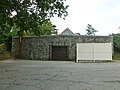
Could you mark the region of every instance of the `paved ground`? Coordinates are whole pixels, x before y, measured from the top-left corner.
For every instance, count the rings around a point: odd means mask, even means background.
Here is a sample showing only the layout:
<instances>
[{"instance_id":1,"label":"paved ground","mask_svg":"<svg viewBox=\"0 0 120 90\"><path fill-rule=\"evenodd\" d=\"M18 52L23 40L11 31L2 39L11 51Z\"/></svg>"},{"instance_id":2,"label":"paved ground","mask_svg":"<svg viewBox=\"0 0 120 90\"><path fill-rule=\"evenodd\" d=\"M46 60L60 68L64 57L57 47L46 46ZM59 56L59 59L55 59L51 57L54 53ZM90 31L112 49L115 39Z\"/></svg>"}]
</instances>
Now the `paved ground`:
<instances>
[{"instance_id":1,"label":"paved ground","mask_svg":"<svg viewBox=\"0 0 120 90\"><path fill-rule=\"evenodd\" d=\"M120 90L120 63L119 61L110 63L77 63L73 62L55 61L28 61L24 60L20 61L14 61L10 60L8 61L1 61L0 64L0 90Z\"/></svg>"}]
</instances>

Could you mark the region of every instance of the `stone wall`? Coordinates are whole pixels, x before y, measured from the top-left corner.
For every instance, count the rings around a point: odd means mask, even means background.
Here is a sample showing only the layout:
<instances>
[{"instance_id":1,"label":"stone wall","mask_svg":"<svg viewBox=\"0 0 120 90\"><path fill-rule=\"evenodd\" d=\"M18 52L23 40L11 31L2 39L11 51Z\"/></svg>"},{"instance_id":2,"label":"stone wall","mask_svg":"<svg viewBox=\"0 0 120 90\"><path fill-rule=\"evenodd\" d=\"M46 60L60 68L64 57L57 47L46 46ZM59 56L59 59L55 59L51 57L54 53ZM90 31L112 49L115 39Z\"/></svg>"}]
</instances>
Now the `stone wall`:
<instances>
[{"instance_id":1,"label":"stone wall","mask_svg":"<svg viewBox=\"0 0 120 90\"><path fill-rule=\"evenodd\" d=\"M108 36L68 36L59 35L55 36L43 36L37 37L39 36L23 37L23 38L21 50L21 58L24 59L41 60L51 60L52 56L51 58L52 52L52 46L68 46L68 56L69 60L75 60L76 58L76 43L108 43L113 41L112 37ZM20 58L18 57L19 55L19 38L17 37L13 37L12 40L12 55L17 58Z\"/></svg>"}]
</instances>

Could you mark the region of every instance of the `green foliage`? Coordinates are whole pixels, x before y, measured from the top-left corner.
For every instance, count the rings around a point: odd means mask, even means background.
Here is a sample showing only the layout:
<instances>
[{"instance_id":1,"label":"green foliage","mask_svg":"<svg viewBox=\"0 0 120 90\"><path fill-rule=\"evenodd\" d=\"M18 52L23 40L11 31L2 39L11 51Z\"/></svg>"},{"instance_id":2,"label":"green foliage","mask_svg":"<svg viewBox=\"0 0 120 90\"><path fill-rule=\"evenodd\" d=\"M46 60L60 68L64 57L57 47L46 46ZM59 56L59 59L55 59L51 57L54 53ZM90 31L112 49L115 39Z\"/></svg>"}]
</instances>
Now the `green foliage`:
<instances>
[{"instance_id":1,"label":"green foliage","mask_svg":"<svg viewBox=\"0 0 120 90\"><path fill-rule=\"evenodd\" d=\"M41 30L40 31L41 35L46 35L44 34L48 35L51 35L52 34L51 29L52 31L52 24L49 22L44 22L40 27Z\"/></svg>"},{"instance_id":2,"label":"green foliage","mask_svg":"<svg viewBox=\"0 0 120 90\"><path fill-rule=\"evenodd\" d=\"M115 52L120 52L120 34L112 34L113 38L113 43Z\"/></svg>"},{"instance_id":3,"label":"green foliage","mask_svg":"<svg viewBox=\"0 0 120 90\"><path fill-rule=\"evenodd\" d=\"M5 25L1 25L0 30L0 44L3 43L5 42L3 41L5 41L7 37L9 32L10 32L10 26L7 24L3 24ZM2 22L1 20L0 22Z\"/></svg>"},{"instance_id":4,"label":"green foliage","mask_svg":"<svg viewBox=\"0 0 120 90\"><path fill-rule=\"evenodd\" d=\"M25 34L31 35L34 34L36 35L51 34L55 31L54 26L53 29L52 29L50 21L49 21L52 16L53 18L56 14L59 17L64 19L68 14L69 13L65 10L69 7L66 5L64 5L64 1L67 1L65 0L0 0L0 43L2 43L6 40L3 40L10 35L19 35L21 37ZM14 11L17 14L13 14ZM51 32L50 30L51 28Z\"/></svg>"},{"instance_id":5,"label":"green foliage","mask_svg":"<svg viewBox=\"0 0 120 90\"><path fill-rule=\"evenodd\" d=\"M93 28L92 25L88 24L86 31L87 31L87 35L91 35L95 36L95 33L98 32L98 31Z\"/></svg>"},{"instance_id":6,"label":"green foliage","mask_svg":"<svg viewBox=\"0 0 120 90\"><path fill-rule=\"evenodd\" d=\"M57 26L53 26L51 22L50 21L46 21L41 24L43 25L39 25L39 30L38 28L39 32L40 33L34 33L33 31L34 35L39 35L37 36L42 35L46 35L57 34L57 29L54 28Z\"/></svg>"},{"instance_id":7,"label":"green foliage","mask_svg":"<svg viewBox=\"0 0 120 90\"><path fill-rule=\"evenodd\" d=\"M5 46L6 45L2 44L0 46L0 54L2 54L5 50Z\"/></svg>"}]
</instances>

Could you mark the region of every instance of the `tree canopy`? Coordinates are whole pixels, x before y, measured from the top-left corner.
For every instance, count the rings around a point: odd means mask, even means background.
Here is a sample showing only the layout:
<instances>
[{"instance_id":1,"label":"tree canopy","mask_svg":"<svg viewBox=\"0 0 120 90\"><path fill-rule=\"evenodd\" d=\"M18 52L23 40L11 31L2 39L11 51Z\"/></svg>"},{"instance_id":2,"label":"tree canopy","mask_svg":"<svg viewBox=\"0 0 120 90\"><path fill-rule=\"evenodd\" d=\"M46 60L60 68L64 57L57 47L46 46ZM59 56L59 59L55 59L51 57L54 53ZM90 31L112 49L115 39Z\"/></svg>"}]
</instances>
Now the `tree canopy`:
<instances>
[{"instance_id":1,"label":"tree canopy","mask_svg":"<svg viewBox=\"0 0 120 90\"><path fill-rule=\"evenodd\" d=\"M65 5L63 2L67 0L0 0L0 38L2 38L6 37L9 32L16 30L18 35L21 36L26 32L35 33L37 35L39 34L40 36L44 32L45 34L48 33L48 28L45 33L45 31L43 31L44 26L51 26L50 18L55 16L56 15L61 18L65 19L65 18L68 14L69 13L65 10L68 8L68 5ZM53 32L52 30L49 34L52 32ZM48 27L49 29L51 28L49 27Z\"/></svg>"},{"instance_id":2,"label":"tree canopy","mask_svg":"<svg viewBox=\"0 0 120 90\"><path fill-rule=\"evenodd\" d=\"M88 24L86 31L87 31L87 35L93 35L94 36L96 32L99 32L93 28L92 25Z\"/></svg>"},{"instance_id":3,"label":"tree canopy","mask_svg":"<svg viewBox=\"0 0 120 90\"><path fill-rule=\"evenodd\" d=\"M119 52L120 54L120 34L119 33L118 34L114 34L110 35L113 36L113 44L115 52Z\"/></svg>"}]
</instances>

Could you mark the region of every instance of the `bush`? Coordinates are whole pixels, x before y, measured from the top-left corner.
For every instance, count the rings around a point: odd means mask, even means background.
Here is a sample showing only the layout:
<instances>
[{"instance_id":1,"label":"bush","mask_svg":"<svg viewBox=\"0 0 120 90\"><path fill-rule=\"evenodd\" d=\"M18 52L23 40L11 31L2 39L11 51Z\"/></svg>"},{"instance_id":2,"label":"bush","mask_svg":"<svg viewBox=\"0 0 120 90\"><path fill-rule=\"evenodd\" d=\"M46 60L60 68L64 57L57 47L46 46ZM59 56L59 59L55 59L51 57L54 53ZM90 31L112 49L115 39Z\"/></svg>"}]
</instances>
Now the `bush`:
<instances>
[{"instance_id":1,"label":"bush","mask_svg":"<svg viewBox=\"0 0 120 90\"><path fill-rule=\"evenodd\" d=\"M6 45L2 44L0 46L0 54L4 53L5 51L5 46Z\"/></svg>"},{"instance_id":2,"label":"bush","mask_svg":"<svg viewBox=\"0 0 120 90\"><path fill-rule=\"evenodd\" d=\"M113 42L114 48L115 53L120 53L120 34L112 34L113 38Z\"/></svg>"},{"instance_id":3,"label":"bush","mask_svg":"<svg viewBox=\"0 0 120 90\"><path fill-rule=\"evenodd\" d=\"M120 53L114 53L113 58L113 60L120 60Z\"/></svg>"}]
</instances>

